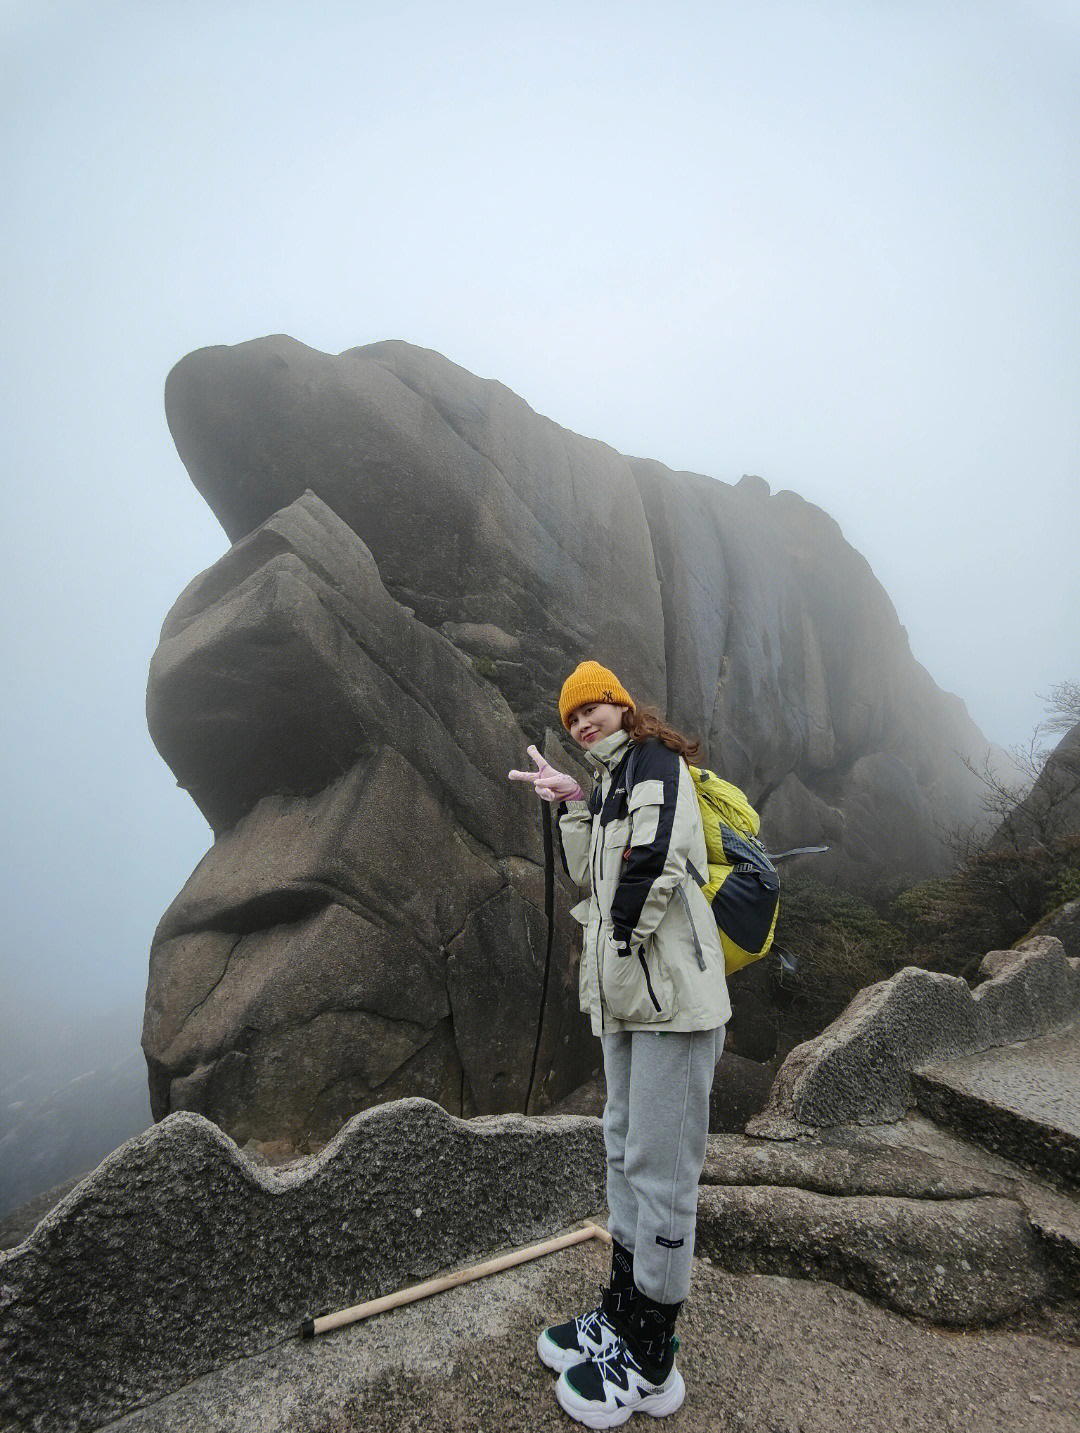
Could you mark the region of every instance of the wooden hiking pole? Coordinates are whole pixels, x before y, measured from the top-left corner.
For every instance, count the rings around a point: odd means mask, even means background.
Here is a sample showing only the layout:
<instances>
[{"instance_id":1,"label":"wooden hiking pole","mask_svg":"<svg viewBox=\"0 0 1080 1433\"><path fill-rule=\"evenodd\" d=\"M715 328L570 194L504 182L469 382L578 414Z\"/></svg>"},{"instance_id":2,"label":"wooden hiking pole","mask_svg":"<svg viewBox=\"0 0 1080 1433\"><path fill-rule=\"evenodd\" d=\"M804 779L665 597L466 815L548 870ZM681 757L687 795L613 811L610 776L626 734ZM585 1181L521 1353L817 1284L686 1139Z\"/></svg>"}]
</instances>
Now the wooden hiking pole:
<instances>
[{"instance_id":1,"label":"wooden hiking pole","mask_svg":"<svg viewBox=\"0 0 1080 1433\"><path fill-rule=\"evenodd\" d=\"M538 1244L514 1251L477 1265L320 1317L305 1316L300 1325L300 1335L304 1340L342 1326L458 1286L559 1250L594 1237L610 1244L612 1235L591 1221L580 1228Z\"/></svg>"}]
</instances>

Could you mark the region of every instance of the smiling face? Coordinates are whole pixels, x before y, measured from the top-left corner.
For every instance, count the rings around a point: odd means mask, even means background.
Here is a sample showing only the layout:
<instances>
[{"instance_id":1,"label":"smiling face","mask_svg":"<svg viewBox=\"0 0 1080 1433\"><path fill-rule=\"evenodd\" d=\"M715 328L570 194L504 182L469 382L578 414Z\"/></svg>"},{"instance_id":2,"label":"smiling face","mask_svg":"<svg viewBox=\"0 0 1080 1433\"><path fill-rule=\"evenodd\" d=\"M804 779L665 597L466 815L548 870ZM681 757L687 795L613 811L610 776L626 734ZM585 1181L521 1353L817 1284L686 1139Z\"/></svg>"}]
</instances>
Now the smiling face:
<instances>
[{"instance_id":1,"label":"smiling face","mask_svg":"<svg viewBox=\"0 0 1080 1433\"><path fill-rule=\"evenodd\" d=\"M582 704L569 717L569 731L574 740L586 750L595 745L597 741L621 728L623 713L630 709L624 705L599 702Z\"/></svg>"}]
</instances>

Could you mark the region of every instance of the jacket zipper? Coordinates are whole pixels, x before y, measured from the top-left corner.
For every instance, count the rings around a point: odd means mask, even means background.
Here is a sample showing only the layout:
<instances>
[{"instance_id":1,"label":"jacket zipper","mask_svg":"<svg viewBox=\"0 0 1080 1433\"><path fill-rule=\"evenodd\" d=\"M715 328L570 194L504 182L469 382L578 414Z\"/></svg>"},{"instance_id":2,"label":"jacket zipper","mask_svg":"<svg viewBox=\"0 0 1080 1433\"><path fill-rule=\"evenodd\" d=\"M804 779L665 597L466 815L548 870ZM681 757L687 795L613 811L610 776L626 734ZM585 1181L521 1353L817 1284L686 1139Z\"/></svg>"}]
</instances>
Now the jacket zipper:
<instances>
[{"instance_id":1,"label":"jacket zipper","mask_svg":"<svg viewBox=\"0 0 1080 1433\"><path fill-rule=\"evenodd\" d=\"M601 1013L601 1028L604 1029L604 1001L600 969L600 936L603 922L601 913L598 923L594 954L594 966L596 974L597 990ZM591 869L593 884L593 892L597 905L598 913L600 909L600 879L602 879L602 845L601 849L601 867L600 878L597 877L595 856L593 857ZM601 794L602 792L602 777L601 779Z\"/></svg>"},{"instance_id":2,"label":"jacket zipper","mask_svg":"<svg viewBox=\"0 0 1080 1433\"><path fill-rule=\"evenodd\" d=\"M702 950L686 893L681 885L675 888L684 904L693 939L695 953L700 969L705 972L708 968ZM598 991L600 998L602 1029L604 1020L604 1005L600 972L600 937L603 923L602 916L597 929L595 948L595 965ZM662 1008L656 997L644 953L644 946L639 946L638 955L644 974L648 992L651 1002L658 1013L662 1013ZM599 876L597 876L597 863L593 861L593 874L594 890L599 906L599 890L603 875L603 842L598 840L599 854ZM601 792L603 788L601 776Z\"/></svg>"},{"instance_id":3,"label":"jacket zipper","mask_svg":"<svg viewBox=\"0 0 1080 1433\"><path fill-rule=\"evenodd\" d=\"M676 889L684 904L692 933L695 951L700 969L706 971L707 967L703 954L686 893L680 884Z\"/></svg>"},{"instance_id":4,"label":"jacket zipper","mask_svg":"<svg viewBox=\"0 0 1080 1433\"><path fill-rule=\"evenodd\" d=\"M600 969L600 938L603 922L602 914L598 925L595 946L595 964L597 987L600 1004L602 1030L604 1027L604 1002ZM593 891L599 910L600 898L600 886L603 876L603 841L598 839L597 844L599 851L599 874L598 876L596 862L593 858L591 869L593 879ZM657 1003L650 983L649 994L657 1010L661 1008ZM603 778L601 773L600 778L601 794L603 799ZM647 968L645 980L649 980ZM611 773L608 769L609 778Z\"/></svg>"}]
</instances>

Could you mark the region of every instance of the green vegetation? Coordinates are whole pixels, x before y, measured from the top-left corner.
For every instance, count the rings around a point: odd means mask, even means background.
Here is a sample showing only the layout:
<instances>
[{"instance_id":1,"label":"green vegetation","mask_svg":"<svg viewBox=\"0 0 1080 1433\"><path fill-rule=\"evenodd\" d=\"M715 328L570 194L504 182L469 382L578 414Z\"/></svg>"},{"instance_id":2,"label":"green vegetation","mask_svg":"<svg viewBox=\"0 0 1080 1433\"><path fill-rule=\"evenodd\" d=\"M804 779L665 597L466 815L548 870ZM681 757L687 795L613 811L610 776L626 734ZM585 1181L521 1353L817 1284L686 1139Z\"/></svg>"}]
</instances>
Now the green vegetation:
<instances>
[{"instance_id":1,"label":"green vegetation","mask_svg":"<svg viewBox=\"0 0 1080 1433\"><path fill-rule=\"evenodd\" d=\"M910 962L975 980L982 956L990 950L1009 948L1025 937L1037 922L1064 903L1080 895L1080 836L1076 816L1080 779L1074 745L1052 748L1039 745L1044 732L1070 732L1080 719L1080 684L1069 680L1056 685L1045 699L1051 715L1037 726L1027 746L1012 748L1012 762L1021 779L1017 786L991 769L988 762L982 770L965 762L983 786L983 809L995 829L989 839L977 837L972 826L960 827L946 838L955 858L955 870L947 878L922 882L896 894L890 913L911 947Z\"/></svg>"},{"instance_id":2,"label":"green vegetation","mask_svg":"<svg viewBox=\"0 0 1080 1433\"><path fill-rule=\"evenodd\" d=\"M1012 749L1012 761L1021 778L1014 786L990 769L966 765L983 785L983 806L994 834L977 838L973 827L960 828L946 836L956 863L950 875L888 889L883 871L875 907L860 898L799 875L783 881L776 941L799 957L800 990L783 1024L799 1040L817 1033L841 1011L859 989L912 965L977 981L979 964L987 951L1009 948L1025 937L1039 921L1066 902L1080 898L1080 835L1075 814L1080 777L1074 757L1058 752L1052 776L1045 770L1053 751L1040 745L1043 732L1069 732L1080 719L1080 683L1068 681L1057 684L1045 699L1051 715L1037 727L1027 747ZM1037 800L1023 800L1033 790Z\"/></svg>"},{"instance_id":3,"label":"green vegetation","mask_svg":"<svg viewBox=\"0 0 1080 1433\"><path fill-rule=\"evenodd\" d=\"M961 977L977 984L979 963L989 950L1008 948L1026 936L1038 921L1067 901L1080 898L1080 833L1072 833L1051 844L1024 849L1005 847L972 851L950 876L919 882L900 891L890 900L888 920L857 896L800 875L784 881L775 942L799 956L800 992L783 1022L793 1041L816 1035L842 1011L859 989L887 978L908 964Z\"/></svg>"},{"instance_id":4,"label":"green vegetation","mask_svg":"<svg viewBox=\"0 0 1080 1433\"><path fill-rule=\"evenodd\" d=\"M982 956L990 950L1008 948L1024 937L1038 921L1065 902L1080 897L1080 832L1069 832L1055 840L1026 847L994 846L971 850L948 878L919 883L898 894L891 903L895 922L910 947L906 962L975 980Z\"/></svg>"}]
</instances>

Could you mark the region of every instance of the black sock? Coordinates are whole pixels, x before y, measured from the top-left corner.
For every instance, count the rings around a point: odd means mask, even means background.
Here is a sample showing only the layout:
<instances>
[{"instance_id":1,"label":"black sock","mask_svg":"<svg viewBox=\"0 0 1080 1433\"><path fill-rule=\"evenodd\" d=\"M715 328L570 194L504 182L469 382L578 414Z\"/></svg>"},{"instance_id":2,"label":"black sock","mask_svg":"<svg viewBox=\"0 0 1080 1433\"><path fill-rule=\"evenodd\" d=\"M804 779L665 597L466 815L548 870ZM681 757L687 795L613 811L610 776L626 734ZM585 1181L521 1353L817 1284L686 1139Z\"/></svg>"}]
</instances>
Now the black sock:
<instances>
[{"instance_id":1,"label":"black sock","mask_svg":"<svg viewBox=\"0 0 1080 1433\"><path fill-rule=\"evenodd\" d=\"M611 1283L613 1288L624 1288L633 1286L633 1253L613 1238L612 1243L612 1256Z\"/></svg>"},{"instance_id":2,"label":"black sock","mask_svg":"<svg viewBox=\"0 0 1080 1433\"><path fill-rule=\"evenodd\" d=\"M629 1327L638 1294L633 1278L633 1253L613 1238L612 1243L612 1261L609 1288L604 1290L602 1306L609 1320L621 1331Z\"/></svg>"},{"instance_id":3,"label":"black sock","mask_svg":"<svg viewBox=\"0 0 1080 1433\"><path fill-rule=\"evenodd\" d=\"M662 1382L670 1372L675 1355L674 1326L683 1302L666 1304L653 1300L638 1290L627 1339L632 1351L639 1360L647 1377L656 1382Z\"/></svg>"}]
</instances>

